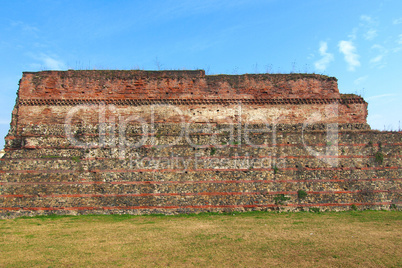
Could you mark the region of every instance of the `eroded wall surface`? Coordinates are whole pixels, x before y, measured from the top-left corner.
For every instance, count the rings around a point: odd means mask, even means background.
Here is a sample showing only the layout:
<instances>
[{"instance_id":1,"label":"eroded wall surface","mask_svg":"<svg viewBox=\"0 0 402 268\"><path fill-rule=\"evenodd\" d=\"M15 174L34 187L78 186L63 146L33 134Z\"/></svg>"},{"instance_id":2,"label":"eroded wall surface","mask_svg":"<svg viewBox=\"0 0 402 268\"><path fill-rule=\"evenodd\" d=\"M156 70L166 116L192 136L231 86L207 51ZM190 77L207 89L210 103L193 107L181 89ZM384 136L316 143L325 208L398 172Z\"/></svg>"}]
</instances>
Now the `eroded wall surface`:
<instances>
[{"instance_id":1,"label":"eroded wall surface","mask_svg":"<svg viewBox=\"0 0 402 268\"><path fill-rule=\"evenodd\" d=\"M336 78L317 75L294 74L286 75L222 75L206 76L202 70L192 71L81 71L23 73L9 133L6 139L6 153L0 161L0 217L54 213L62 214L115 213L143 214L148 213L183 213L207 211L256 210L346 210L352 208L388 209L401 207L401 163L402 133L372 131L366 122L367 104L360 96L339 94Z\"/></svg>"}]
</instances>

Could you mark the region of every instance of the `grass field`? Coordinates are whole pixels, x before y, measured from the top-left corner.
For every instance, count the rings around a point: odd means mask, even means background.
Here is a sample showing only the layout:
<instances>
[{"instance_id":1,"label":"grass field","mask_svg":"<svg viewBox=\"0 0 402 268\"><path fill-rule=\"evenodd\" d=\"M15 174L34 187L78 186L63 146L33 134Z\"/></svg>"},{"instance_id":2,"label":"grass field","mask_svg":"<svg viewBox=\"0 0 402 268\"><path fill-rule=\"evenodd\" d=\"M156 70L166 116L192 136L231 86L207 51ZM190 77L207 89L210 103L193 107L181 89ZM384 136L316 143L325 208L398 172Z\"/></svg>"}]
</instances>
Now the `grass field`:
<instances>
[{"instance_id":1,"label":"grass field","mask_svg":"<svg viewBox=\"0 0 402 268\"><path fill-rule=\"evenodd\" d=\"M352 211L335 213L287 213L257 212L216 215L210 214L171 216L130 216L126 215L90 216L53 216L7 220L0 220L0 267L24 267L95 266L99 267L118 266L196 266L299 267L402 267L402 212L392 211Z\"/></svg>"}]
</instances>

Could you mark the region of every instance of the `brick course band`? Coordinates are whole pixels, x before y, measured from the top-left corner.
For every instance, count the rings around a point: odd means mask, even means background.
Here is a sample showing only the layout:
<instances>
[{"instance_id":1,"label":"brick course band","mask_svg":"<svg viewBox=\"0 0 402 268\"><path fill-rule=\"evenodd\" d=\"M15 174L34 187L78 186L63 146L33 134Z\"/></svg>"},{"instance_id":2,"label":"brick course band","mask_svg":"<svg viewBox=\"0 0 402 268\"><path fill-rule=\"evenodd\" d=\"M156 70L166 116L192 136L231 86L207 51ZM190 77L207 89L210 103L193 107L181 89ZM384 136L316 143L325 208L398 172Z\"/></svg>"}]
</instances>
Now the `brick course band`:
<instances>
[{"instance_id":1,"label":"brick course band","mask_svg":"<svg viewBox=\"0 0 402 268\"><path fill-rule=\"evenodd\" d=\"M232 104L242 104L247 105L254 104L277 105L290 104L294 105L311 104L332 104L336 103L343 104L367 104L362 97L355 97L353 98L345 98L323 99L313 99L309 98L301 99L125 99L121 100L115 99L20 99L18 102L19 105L35 106L42 105L49 105L72 106L79 105L102 104L125 105L131 105L135 106L146 105L156 105L160 104L181 105L217 104L225 105Z\"/></svg>"}]
</instances>

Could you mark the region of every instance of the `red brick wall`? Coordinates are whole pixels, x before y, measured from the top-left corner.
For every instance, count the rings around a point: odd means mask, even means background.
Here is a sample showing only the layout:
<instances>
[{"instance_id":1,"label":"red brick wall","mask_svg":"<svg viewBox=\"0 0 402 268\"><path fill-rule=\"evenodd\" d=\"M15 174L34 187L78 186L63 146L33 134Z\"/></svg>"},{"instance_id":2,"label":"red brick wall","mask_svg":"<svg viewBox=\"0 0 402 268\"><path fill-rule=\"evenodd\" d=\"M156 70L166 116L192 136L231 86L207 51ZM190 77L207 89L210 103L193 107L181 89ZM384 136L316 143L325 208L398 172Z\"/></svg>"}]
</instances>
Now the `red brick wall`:
<instances>
[{"instance_id":1,"label":"red brick wall","mask_svg":"<svg viewBox=\"0 0 402 268\"><path fill-rule=\"evenodd\" d=\"M233 99L244 99L301 98L340 98L336 78L318 75L288 74L221 75L205 76L204 71L197 71L162 71L156 72L148 71L49 71L33 73L25 72L20 83L19 95L20 99L142 99L206 99L210 98Z\"/></svg>"},{"instance_id":2,"label":"red brick wall","mask_svg":"<svg viewBox=\"0 0 402 268\"><path fill-rule=\"evenodd\" d=\"M18 136L18 129L25 125L56 124L63 124L72 108L82 104L92 104L91 108L84 109L74 113L73 122L95 124L99 123L99 103L114 104L113 112L108 105L105 113L106 121L110 116L119 117L138 116L149 123L152 104L164 104L175 106L176 110L161 108L156 108L155 121L160 122L205 121L221 123L245 122L252 123L285 123L290 124L311 122L318 123L366 123L367 113L367 104L362 98L355 95L344 95L339 93L336 78L312 74L257 74L235 75L214 75L206 76L203 70L193 71L60 71L26 72L21 79L17 104L13 112L11 136ZM330 109L336 109L335 114L327 114ZM177 116L177 110L181 111L181 116Z\"/></svg>"}]
</instances>

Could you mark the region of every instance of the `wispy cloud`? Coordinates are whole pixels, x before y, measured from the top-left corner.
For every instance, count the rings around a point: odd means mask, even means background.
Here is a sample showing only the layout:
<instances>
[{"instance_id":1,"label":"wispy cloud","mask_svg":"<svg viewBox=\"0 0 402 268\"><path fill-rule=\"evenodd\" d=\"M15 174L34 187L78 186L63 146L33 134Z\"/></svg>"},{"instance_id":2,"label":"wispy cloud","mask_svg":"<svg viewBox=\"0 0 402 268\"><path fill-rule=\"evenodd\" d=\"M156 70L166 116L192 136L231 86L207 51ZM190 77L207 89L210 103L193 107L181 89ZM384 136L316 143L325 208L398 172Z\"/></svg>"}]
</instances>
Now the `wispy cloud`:
<instances>
[{"instance_id":1,"label":"wispy cloud","mask_svg":"<svg viewBox=\"0 0 402 268\"><path fill-rule=\"evenodd\" d=\"M215 13L220 14L224 11L240 9L240 10L244 7L250 7L251 4L257 4L258 1L253 1L253 3L247 0L240 0L236 1L230 0L218 1L214 0L194 1L191 0L187 1L160 1L157 8L154 7L151 1L140 1L141 5L136 1L127 1L128 4L123 4L124 8L119 12L121 19L113 21L102 27L98 27L98 22L95 21L89 26L93 27L91 36L101 37L105 37L126 31L130 31L134 28L144 27L147 25L157 23L162 24L172 20L184 19L190 17L201 16ZM106 16L109 14L105 13L102 15Z\"/></svg>"},{"instance_id":2,"label":"wispy cloud","mask_svg":"<svg viewBox=\"0 0 402 268\"><path fill-rule=\"evenodd\" d=\"M370 48L378 51L378 55L370 59L369 63L373 66L380 68L382 68L386 66L385 62L384 61L386 54L387 56L388 51L386 48L381 45L377 44L374 45Z\"/></svg>"},{"instance_id":3,"label":"wispy cloud","mask_svg":"<svg viewBox=\"0 0 402 268\"><path fill-rule=\"evenodd\" d=\"M367 15L361 15L360 18L361 20L366 22L369 23L373 23L373 19L369 16Z\"/></svg>"},{"instance_id":4,"label":"wispy cloud","mask_svg":"<svg viewBox=\"0 0 402 268\"><path fill-rule=\"evenodd\" d=\"M357 38L358 28L359 27L356 27L352 29L352 33L348 35L349 39L351 40L355 40Z\"/></svg>"},{"instance_id":5,"label":"wispy cloud","mask_svg":"<svg viewBox=\"0 0 402 268\"><path fill-rule=\"evenodd\" d=\"M365 32L363 35L363 37L367 40L373 40L378 34L376 29L378 25L377 21L371 17L367 15L361 15L360 18L361 22L360 25L363 29Z\"/></svg>"},{"instance_id":6,"label":"wispy cloud","mask_svg":"<svg viewBox=\"0 0 402 268\"><path fill-rule=\"evenodd\" d=\"M401 33L398 37L397 43L401 45L402 45L402 35Z\"/></svg>"},{"instance_id":7,"label":"wispy cloud","mask_svg":"<svg viewBox=\"0 0 402 268\"><path fill-rule=\"evenodd\" d=\"M393 24L397 25L398 24L402 24L402 18L397 18L399 19L394 19L393 22Z\"/></svg>"},{"instance_id":8,"label":"wispy cloud","mask_svg":"<svg viewBox=\"0 0 402 268\"><path fill-rule=\"evenodd\" d=\"M53 58L49 56L46 56L42 58L43 61L45 66L51 69L63 69L65 68L65 64L63 62Z\"/></svg>"},{"instance_id":9,"label":"wispy cloud","mask_svg":"<svg viewBox=\"0 0 402 268\"><path fill-rule=\"evenodd\" d=\"M10 25L13 27L15 27L19 28L24 32L30 33L32 34L36 34L34 33L39 32L39 30L38 28L25 23L21 21L12 21L14 20L10 21Z\"/></svg>"},{"instance_id":10,"label":"wispy cloud","mask_svg":"<svg viewBox=\"0 0 402 268\"><path fill-rule=\"evenodd\" d=\"M390 50L394 53L396 53L402 50L402 34L401 34L398 36L397 37L395 41L396 45Z\"/></svg>"},{"instance_id":11,"label":"wispy cloud","mask_svg":"<svg viewBox=\"0 0 402 268\"><path fill-rule=\"evenodd\" d=\"M359 85L363 83L367 80L369 76L365 75L367 76L364 76L360 77L355 80L354 79L354 84L357 85Z\"/></svg>"},{"instance_id":12,"label":"wispy cloud","mask_svg":"<svg viewBox=\"0 0 402 268\"><path fill-rule=\"evenodd\" d=\"M370 63L376 63L380 62L383 58L383 55L379 55L375 57L371 59L370 58Z\"/></svg>"},{"instance_id":13,"label":"wispy cloud","mask_svg":"<svg viewBox=\"0 0 402 268\"><path fill-rule=\"evenodd\" d=\"M40 63L35 63L31 64L31 67L37 69L59 70L67 69L66 68L66 64L56 56L54 55L50 55L43 53L38 54L40 55L35 55L31 54L31 57L38 61L40 61Z\"/></svg>"},{"instance_id":14,"label":"wispy cloud","mask_svg":"<svg viewBox=\"0 0 402 268\"><path fill-rule=\"evenodd\" d=\"M322 58L314 63L316 69L320 70L321 71L325 71L328 66L330 62L334 60L334 58L333 54L327 52L328 47L327 42L320 42L319 52L322 57Z\"/></svg>"},{"instance_id":15,"label":"wispy cloud","mask_svg":"<svg viewBox=\"0 0 402 268\"><path fill-rule=\"evenodd\" d=\"M377 95L366 98L366 100L370 100L382 98L392 97L399 96L396 94L380 94L382 95Z\"/></svg>"},{"instance_id":16,"label":"wispy cloud","mask_svg":"<svg viewBox=\"0 0 402 268\"><path fill-rule=\"evenodd\" d=\"M339 42L338 47L339 45L339 50L344 56L344 58L348 65L348 70L353 71L355 70L355 68L360 66L359 55L356 53L356 49L352 41L347 41L343 40Z\"/></svg>"},{"instance_id":17,"label":"wispy cloud","mask_svg":"<svg viewBox=\"0 0 402 268\"><path fill-rule=\"evenodd\" d=\"M373 29L368 30L364 35L364 38L367 40L371 40L375 38L378 34L377 35L377 30Z\"/></svg>"}]
</instances>

